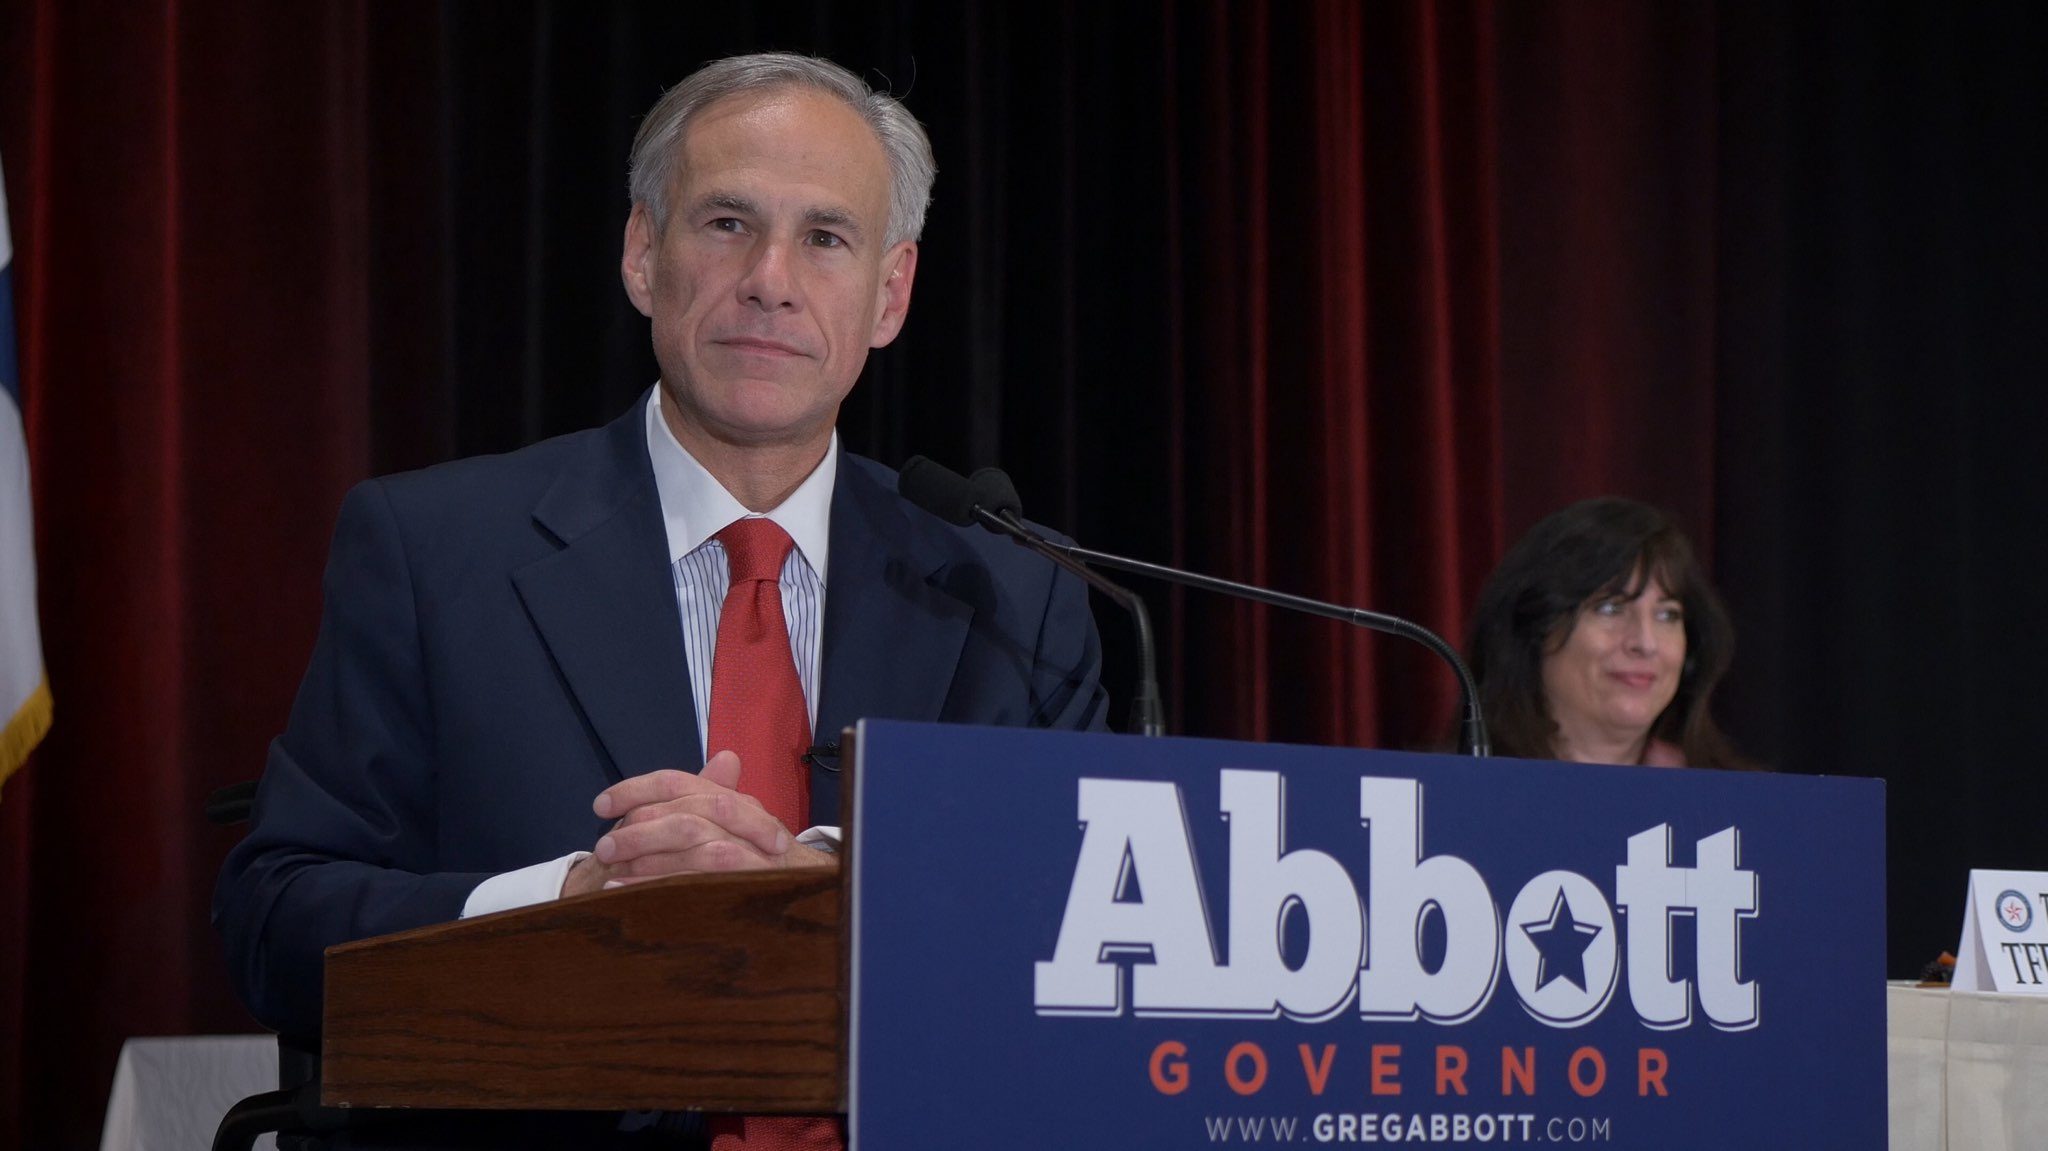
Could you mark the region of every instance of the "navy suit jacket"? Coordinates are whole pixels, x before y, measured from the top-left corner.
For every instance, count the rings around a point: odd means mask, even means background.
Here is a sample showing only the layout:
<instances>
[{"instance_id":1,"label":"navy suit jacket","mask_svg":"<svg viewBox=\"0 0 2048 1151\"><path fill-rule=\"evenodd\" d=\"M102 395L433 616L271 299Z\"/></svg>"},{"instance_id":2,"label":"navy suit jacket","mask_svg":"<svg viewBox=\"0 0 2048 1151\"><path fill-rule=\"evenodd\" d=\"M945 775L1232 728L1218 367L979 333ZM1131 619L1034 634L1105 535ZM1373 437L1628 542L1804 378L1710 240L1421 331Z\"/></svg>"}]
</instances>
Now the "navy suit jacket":
<instances>
[{"instance_id":1,"label":"navy suit jacket","mask_svg":"<svg viewBox=\"0 0 2048 1151\"><path fill-rule=\"evenodd\" d=\"M272 745L246 837L225 861L213 909L240 995L262 1021L285 1032L312 1033L319 1025L323 949L337 943L457 918L472 889L486 877L589 848L607 827L589 808L595 794L621 778L662 768L699 769L703 757L641 404L611 424L505 454L362 483L344 500L329 558L321 631L286 730ZM860 717L1102 729L1105 711L1098 641L1083 585L1051 564L977 528L955 528L901 500L892 470L842 451L833 499L817 737L827 743ZM818 765L811 774L813 823L838 823L838 773Z\"/></svg>"}]
</instances>

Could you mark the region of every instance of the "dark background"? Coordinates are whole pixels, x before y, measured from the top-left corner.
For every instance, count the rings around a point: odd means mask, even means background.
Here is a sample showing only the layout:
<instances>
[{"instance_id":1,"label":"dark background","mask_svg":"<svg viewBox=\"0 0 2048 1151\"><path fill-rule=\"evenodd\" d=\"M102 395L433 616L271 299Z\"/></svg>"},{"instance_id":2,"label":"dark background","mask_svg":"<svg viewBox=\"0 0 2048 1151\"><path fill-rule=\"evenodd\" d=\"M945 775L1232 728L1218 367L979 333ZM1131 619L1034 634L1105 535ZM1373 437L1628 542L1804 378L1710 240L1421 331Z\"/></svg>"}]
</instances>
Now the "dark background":
<instances>
[{"instance_id":1,"label":"dark background","mask_svg":"<svg viewBox=\"0 0 2048 1151\"><path fill-rule=\"evenodd\" d=\"M1967 867L2043 867L2043 781L2031 728L2041 692L2044 351L2048 351L2047 15L2031 4L1201 3L558 5L13 0L0 6L0 142L11 208L24 398L36 487L44 639L58 725L0 802L0 1146L89 1147L123 1036L246 1029L205 917L213 874L233 835L198 819L207 791L254 774L291 698L318 619L320 566L340 493L362 476L515 445L608 419L654 379L645 328L616 284L626 148L641 112L703 59L771 46L824 53L893 88L929 126L941 165L909 328L870 367L841 424L856 451L1008 467L1034 516L1097 546L1409 615L1455 637L1485 572L1534 519L1578 497L1615 491L1667 505L1689 526L1732 607L1741 647L1718 710L1745 750L1785 770L1879 776L1889 781L1889 969L1905 976L1956 940ZM1161 629L1171 727L1189 734L1399 747L1445 739L1452 684L1419 648L1147 587ZM1127 695L1129 647L1108 618L1112 689Z\"/></svg>"}]
</instances>

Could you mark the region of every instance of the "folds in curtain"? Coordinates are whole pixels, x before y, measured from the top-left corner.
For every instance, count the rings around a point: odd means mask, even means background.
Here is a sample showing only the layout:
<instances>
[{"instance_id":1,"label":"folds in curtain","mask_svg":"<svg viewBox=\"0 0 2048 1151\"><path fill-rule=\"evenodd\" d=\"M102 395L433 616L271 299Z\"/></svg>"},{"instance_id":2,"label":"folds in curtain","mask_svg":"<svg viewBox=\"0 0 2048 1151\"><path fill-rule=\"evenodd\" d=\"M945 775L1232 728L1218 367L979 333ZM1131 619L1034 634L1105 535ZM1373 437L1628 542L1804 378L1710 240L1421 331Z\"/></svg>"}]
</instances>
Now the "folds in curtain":
<instances>
[{"instance_id":1,"label":"folds in curtain","mask_svg":"<svg viewBox=\"0 0 2048 1151\"><path fill-rule=\"evenodd\" d=\"M231 834L203 825L200 804L213 786L254 776L291 698L318 616L320 570L334 507L366 465L366 278L364 22L360 5L326 5L315 18L260 5L84 6L45 0L10 17L5 65L33 77L0 121L16 214L24 401L31 412L44 566L42 605L49 674L69 713L9 791L1 834L0 971L8 973L0 1068L0 1144L73 1147L90 1141L123 1036L247 1027L227 988L207 911L212 878Z\"/></svg>"},{"instance_id":2,"label":"folds in curtain","mask_svg":"<svg viewBox=\"0 0 2048 1151\"><path fill-rule=\"evenodd\" d=\"M1357 6L1334 1L1301 8L1213 5L1185 14L1175 37L1195 47L1181 73L1181 108L1197 111L1180 130L1182 181L1175 258L1189 284L1177 319L1188 430L1179 467L1186 495L1176 509L1187 562L1234 578L1409 616L1456 639L1465 610L1500 547L1497 214L1492 138L1495 91L1490 4ZM1189 605L1180 637L1192 686L1184 726L1198 732L1343 744L1430 746L1444 738L1456 684L1429 654L1404 642L1243 605Z\"/></svg>"}]
</instances>

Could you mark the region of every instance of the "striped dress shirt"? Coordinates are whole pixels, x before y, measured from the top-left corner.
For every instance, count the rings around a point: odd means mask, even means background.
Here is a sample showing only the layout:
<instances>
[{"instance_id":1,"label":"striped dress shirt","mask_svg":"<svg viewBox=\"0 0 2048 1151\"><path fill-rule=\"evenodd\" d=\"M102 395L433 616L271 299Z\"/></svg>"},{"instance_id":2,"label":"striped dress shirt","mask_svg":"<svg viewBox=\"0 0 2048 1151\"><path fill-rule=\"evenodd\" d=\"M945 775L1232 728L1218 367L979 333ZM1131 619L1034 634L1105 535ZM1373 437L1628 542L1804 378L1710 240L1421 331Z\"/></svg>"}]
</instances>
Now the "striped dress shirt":
<instances>
[{"instance_id":1,"label":"striped dress shirt","mask_svg":"<svg viewBox=\"0 0 2048 1151\"><path fill-rule=\"evenodd\" d=\"M672 563L672 573L679 609L700 741L708 756L718 751L708 744L708 722L713 661L724 600L730 585L729 563L722 544L714 537ZM815 728L818 672L824 584L800 548L792 548L780 573L779 583L789 639L811 724Z\"/></svg>"},{"instance_id":2,"label":"striped dress shirt","mask_svg":"<svg viewBox=\"0 0 2048 1151\"><path fill-rule=\"evenodd\" d=\"M708 715L718 626L730 580L727 555L715 535L736 520L753 515L677 442L661 415L659 387L647 403L647 439L664 522L701 747L707 756L720 749L708 748ZM796 541L779 576L779 583L794 661L812 725L816 723L823 614L828 554L830 511L839 447L836 431L821 462L783 503L766 514Z\"/></svg>"}]
</instances>

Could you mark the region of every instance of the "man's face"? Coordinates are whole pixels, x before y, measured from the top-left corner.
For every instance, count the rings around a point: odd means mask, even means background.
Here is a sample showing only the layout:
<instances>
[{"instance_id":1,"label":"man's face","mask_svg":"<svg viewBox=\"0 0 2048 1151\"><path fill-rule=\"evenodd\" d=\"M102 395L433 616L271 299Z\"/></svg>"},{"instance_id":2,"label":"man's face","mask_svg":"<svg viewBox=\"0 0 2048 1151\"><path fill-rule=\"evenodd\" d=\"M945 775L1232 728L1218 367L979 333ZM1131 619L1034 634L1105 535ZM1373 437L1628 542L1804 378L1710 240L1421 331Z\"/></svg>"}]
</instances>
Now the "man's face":
<instances>
[{"instance_id":1,"label":"man's face","mask_svg":"<svg viewBox=\"0 0 2048 1151\"><path fill-rule=\"evenodd\" d=\"M824 93L792 88L727 98L704 109L685 132L666 228L657 236L643 207L635 206L626 233L621 272L630 298L652 321L653 346L683 431L737 447L823 443L871 348L890 343L905 320L915 268L916 244L906 241L885 247L890 190L888 161L879 141L854 110Z\"/></svg>"}]
</instances>

